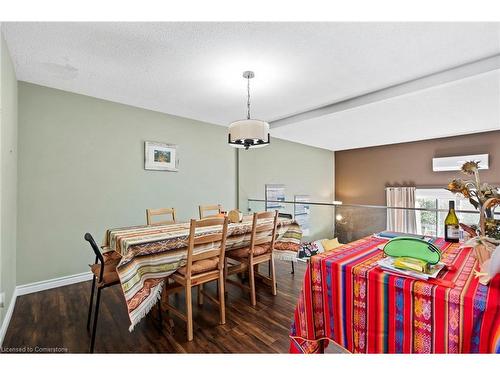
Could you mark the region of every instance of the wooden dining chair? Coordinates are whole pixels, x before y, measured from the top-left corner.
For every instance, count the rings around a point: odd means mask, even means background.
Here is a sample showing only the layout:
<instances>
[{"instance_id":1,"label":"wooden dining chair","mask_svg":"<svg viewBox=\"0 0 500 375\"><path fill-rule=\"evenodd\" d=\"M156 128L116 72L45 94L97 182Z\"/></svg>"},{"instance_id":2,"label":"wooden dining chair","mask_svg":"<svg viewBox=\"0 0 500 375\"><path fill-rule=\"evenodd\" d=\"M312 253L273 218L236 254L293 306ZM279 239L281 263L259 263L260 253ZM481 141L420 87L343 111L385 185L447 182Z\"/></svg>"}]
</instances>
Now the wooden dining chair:
<instances>
[{"instance_id":1,"label":"wooden dining chair","mask_svg":"<svg viewBox=\"0 0 500 375\"><path fill-rule=\"evenodd\" d=\"M121 255L114 251L102 254L95 241L90 233L86 233L83 238L89 242L95 255L95 259L94 264L89 265L93 274L93 278L88 312L87 325L87 331L90 327L94 295L94 292L97 286L97 293L93 325L89 352L94 353L95 339L98 317L101 295L102 290L109 287L120 283L120 282L116 268L121 259Z\"/></svg>"},{"instance_id":2,"label":"wooden dining chair","mask_svg":"<svg viewBox=\"0 0 500 375\"><path fill-rule=\"evenodd\" d=\"M176 215L175 208L160 208L158 209L146 209L146 213L147 225L163 225L172 224L176 223ZM171 220L165 220L153 222L153 217L158 216L163 216L165 215L171 215Z\"/></svg>"},{"instance_id":3,"label":"wooden dining chair","mask_svg":"<svg viewBox=\"0 0 500 375\"><path fill-rule=\"evenodd\" d=\"M171 312L179 317L187 323L187 337L188 341L193 341L192 297L192 287L198 286L198 304L203 305L203 295L211 301L219 305L220 319L220 324L225 324L225 303L224 280L225 248L228 224L228 217L223 218L210 218L198 220L192 219L190 223L190 229L188 243L187 262L185 266L179 269L168 278L165 289L165 296L166 302L163 306L167 312ZM186 314L182 313L169 303L169 295L183 289L185 289ZM210 295L203 290L203 284L213 281L218 281L218 286L217 299ZM196 235L196 228L208 227L209 226L219 226L218 230L206 234ZM202 245L206 245L212 243L217 243L217 248L203 252L195 252L195 246ZM173 283L168 282L171 279Z\"/></svg>"},{"instance_id":4,"label":"wooden dining chair","mask_svg":"<svg viewBox=\"0 0 500 375\"><path fill-rule=\"evenodd\" d=\"M271 212L259 212L253 214L252 228L250 242L250 246L226 252L226 259L236 260L239 263L225 268L225 281L250 291L251 302L252 306L256 306L255 278L258 277L265 283L270 284L273 296L277 294L275 268L273 254L274 246L276 238L276 234L278 211ZM248 272L249 286L246 285L241 282L229 279L229 275L242 273ZM258 272L258 265L269 261L270 272L270 276L264 276ZM261 221L267 219L265 223Z\"/></svg>"},{"instance_id":5,"label":"wooden dining chair","mask_svg":"<svg viewBox=\"0 0 500 375\"><path fill-rule=\"evenodd\" d=\"M222 207L219 203L215 205L199 205L199 215L200 219L208 218L213 217L219 217L222 212Z\"/></svg>"}]
</instances>

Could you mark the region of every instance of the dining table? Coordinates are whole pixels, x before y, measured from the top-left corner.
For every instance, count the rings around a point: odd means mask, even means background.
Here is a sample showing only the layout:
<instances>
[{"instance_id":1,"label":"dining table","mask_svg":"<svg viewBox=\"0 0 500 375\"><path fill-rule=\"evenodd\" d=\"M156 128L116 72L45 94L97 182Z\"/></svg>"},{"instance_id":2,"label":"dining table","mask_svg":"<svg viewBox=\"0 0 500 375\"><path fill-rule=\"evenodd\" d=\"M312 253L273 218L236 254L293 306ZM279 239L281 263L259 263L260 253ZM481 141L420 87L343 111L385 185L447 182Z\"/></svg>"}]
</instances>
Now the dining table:
<instances>
[{"instance_id":1,"label":"dining table","mask_svg":"<svg viewBox=\"0 0 500 375\"><path fill-rule=\"evenodd\" d=\"M129 330L132 331L135 325L147 314L160 298L166 278L185 265L187 258L187 250L190 222L161 225L145 225L116 228L106 230L102 248L104 255L110 255L116 252L120 254L121 258L116 270L118 274L126 303L130 322ZM302 232L298 223L291 219L285 218L278 218L276 233L276 240L273 255L274 259L288 259L291 254L296 254L299 249L302 236ZM235 223L230 223L227 230L226 251L232 250L249 246L252 229L252 220ZM211 251L221 245L219 241L194 246L194 254ZM213 233L222 232L222 225L196 228L195 236L199 236ZM261 231L257 239L271 236L271 232ZM263 219L258 221L256 225L265 225L274 219Z\"/></svg>"},{"instance_id":2,"label":"dining table","mask_svg":"<svg viewBox=\"0 0 500 375\"><path fill-rule=\"evenodd\" d=\"M386 271L380 268L377 262L384 257L383 246L388 240L374 236L368 236L330 251L310 257L304 277L303 284L296 306L290 331L290 353L322 353L331 341L353 353L500 353L500 274L496 275L487 285L482 285L474 272L477 262L473 248L463 247L458 243L451 243L439 238L432 240L442 253L441 261L446 265L435 280L421 280Z\"/></svg>"}]
</instances>

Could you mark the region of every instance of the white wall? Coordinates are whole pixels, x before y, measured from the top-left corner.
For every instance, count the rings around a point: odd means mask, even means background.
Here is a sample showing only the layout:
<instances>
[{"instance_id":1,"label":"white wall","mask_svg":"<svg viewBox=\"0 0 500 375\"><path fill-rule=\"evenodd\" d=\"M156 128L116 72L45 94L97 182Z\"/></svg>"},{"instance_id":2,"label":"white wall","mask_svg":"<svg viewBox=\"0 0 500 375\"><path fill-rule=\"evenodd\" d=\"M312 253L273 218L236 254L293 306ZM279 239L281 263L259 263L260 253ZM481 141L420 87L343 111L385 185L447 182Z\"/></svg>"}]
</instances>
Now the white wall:
<instances>
[{"instance_id":1,"label":"white wall","mask_svg":"<svg viewBox=\"0 0 500 375\"><path fill-rule=\"evenodd\" d=\"M84 233L89 230L99 242L103 239L105 228L145 224L145 207L176 207L180 221L196 217L198 204L220 203L227 209L236 208L236 151L227 145L226 128L27 83L19 81L19 208L17 285L85 272L91 259L90 250L83 240ZM293 194L309 194L314 200L331 201L333 197L333 152L273 138L272 144L265 148L240 152L240 201L246 205L246 198L263 196L265 183L286 183L288 197L293 198ZM143 142L146 140L174 143L179 145L180 172L144 171ZM331 209L322 209L320 213L313 213L312 226L316 235L332 233Z\"/></svg>"},{"instance_id":2,"label":"white wall","mask_svg":"<svg viewBox=\"0 0 500 375\"><path fill-rule=\"evenodd\" d=\"M294 195L309 195L312 201L329 202L333 201L333 181L334 171L333 152L279 139L273 138L270 145L262 148L239 151L239 196L240 208L244 213L248 206L247 198L265 199L265 184L285 184L285 200L294 201ZM331 237L333 233L333 211L332 207L316 206L311 206L310 216L311 230L307 239L313 239ZM253 203L249 206L255 211L264 209L264 204ZM288 212L293 212L293 205L287 205Z\"/></svg>"},{"instance_id":3,"label":"white wall","mask_svg":"<svg viewBox=\"0 0 500 375\"><path fill-rule=\"evenodd\" d=\"M0 120L0 163L1 167L0 180L0 293L5 292L5 302L4 309L0 308L0 327L5 313L9 307L16 284L16 237L17 205L17 96L17 82L9 51L2 35L0 35L1 61L1 70L0 81L1 85L0 102L1 115Z\"/></svg>"},{"instance_id":4,"label":"white wall","mask_svg":"<svg viewBox=\"0 0 500 375\"><path fill-rule=\"evenodd\" d=\"M31 84L19 82L19 214L17 285L80 273L88 270L88 263L92 260L90 247L83 239L84 232L91 232L99 243L103 239L106 228L145 224L145 208L176 207L179 221L198 216L197 206L201 204L218 203L229 209L236 207L235 150L227 145L226 129L218 126ZM179 172L144 171L144 144L146 140L178 144Z\"/></svg>"}]
</instances>

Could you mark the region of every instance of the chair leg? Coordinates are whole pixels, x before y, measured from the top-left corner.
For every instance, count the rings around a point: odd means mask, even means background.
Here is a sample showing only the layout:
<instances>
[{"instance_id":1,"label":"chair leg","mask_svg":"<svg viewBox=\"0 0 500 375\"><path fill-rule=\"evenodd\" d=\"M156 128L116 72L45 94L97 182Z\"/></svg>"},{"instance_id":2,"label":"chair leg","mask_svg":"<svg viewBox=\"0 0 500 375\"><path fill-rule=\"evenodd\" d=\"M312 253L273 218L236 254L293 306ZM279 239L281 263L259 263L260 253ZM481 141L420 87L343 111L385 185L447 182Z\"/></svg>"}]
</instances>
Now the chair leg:
<instances>
[{"instance_id":1,"label":"chair leg","mask_svg":"<svg viewBox=\"0 0 500 375\"><path fill-rule=\"evenodd\" d=\"M93 302L94 293L95 289L96 276L94 274L93 278L91 290L90 300L88 312L87 326L87 330L90 330L90 324L92 312Z\"/></svg>"},{"instance_id":2,"label":"chair leg","mask_svg":"<svg viewBox=\"0 0 500 375\"><path fill-rule=\"evenodd\" d=\"M161 297L158 301L157 305L158 311L158 316L159 330L162 331L163 322L162 315L162 310Z\"/></svg>"},{"instance_id":3,"label":"chair leg","mask_svg":"<svg viewBox=\"0 0 500 375\"><path fill-rule=\"evenodd\" d=\"M198 305L202 306L204 301L203 298L203 293L202 295L203 288L203 284L199 284L197 290L197 301Z\"/></svg>"},{"instance_id":4,"label":"chair leg","mask_svg":"<svg viewBox=\"0 0 500 375\"><path fill-rule=\"evenodd\" d=\"M268 263L268 277L271 277L271 260L269 260Z\"/></svg>"},{"instance_id":5,"label":"chair leg","mask_svg":"<svg viewBox=\"0 0 500 375\"><path fill-rule=\"evenodd\" d=\"M92 331L90 349L90 353L93 353L94 351L95 340L97 324L98 322L98 317L100 302L101 292L101 288L98 288L96 300L96 305L94 315L93 329Z\"/></svg>"},{"instance_id":6,"label":"chair leg","mask_svg":"<svg viewBox=\"0 0 500 375\"><path fill-rule=\"evenodd\" d=\"M227 258L225 258L224 261L223 277L224 289L225 297L227 297L227 281L226 281L228 276L227 273L227 269L228 265Z\"/></svg>"},{"instance_id":7,"label":"chair leg","mask_svg":"<svg viewBox=\"0 0 500 375\"><path fill-rule=\"evenodd\" d=\"M172 320L170 315L170 311L168 307L170 302L170 294L165 292L164 296L166 304L165 306L165 310L166 320L170 331L171 330L172 330L174 326L173 320Z\"/></svg>"},{"instance_id":8,"label":"chair leg","mask_svg":"<svg viewBox=\"0 0 500 375\"><path fill-rule=\"evenodd\" d=\"M192 302L191 298L192 292L191 284L190 283L186 285L186 291L185 295L186 303L186 307L187 329L187 340L192 342L193 338L193 329L192 308Z\"/></svg>"},{"instance_id":9,"label":"chair leg","mask_svg":"<svg viewBox=\"0 0 500 375\"><path fill-rule=\"evenodd\" d=\"M291 274L294 274L294 263L295 262L291 261L291 270L292 268Z\"/></svg>"},{"instance_id":10,"label":"chair leg","mask_svg":"<svg viewBox=\"0 0 500 375\"><path fill-rule=\"evenodd\" d=\"M220 276L218 282L218 297L219 301L220 317L220 324L224 324L226 323L225 318L225 299L224 278L224 274L222 270L220 272Z\"/></svg>"},{"instance_id":11,"label":"chair leg","mask_svg":"<svg viewBox=\"0 0 500 375\"><path fill-rule=\"evenodd\" d=\"M178 302L179 298L179 293L180 292L176 291L175 290L174 295L175 302Z\"/></svg>"},{"instance_id":12,"label":"chair leg","mask_svg":"<svg viewBox=\"0 0 500 375\"><path fill-rule=\"evenodd\" d=\"M249 271L249 278L250 290L251 302L252 306L255 306L256 304L256 300L255 281L254 269L253 264L252 266L250 262L248 269Z\"/></svg>"},{"instance_id":13,"label":"chair leg","mask_svg":"<svg viewBox=\"0 0 500 375\"><path fill-rule=\"evenodd\" d=\"M274 259L271 255L271 261L270 259L271 265L271 271L272 289L272 293L275 297L277 294L277 288L276 283L275 268Z\"/></svg>"}]
</instances>

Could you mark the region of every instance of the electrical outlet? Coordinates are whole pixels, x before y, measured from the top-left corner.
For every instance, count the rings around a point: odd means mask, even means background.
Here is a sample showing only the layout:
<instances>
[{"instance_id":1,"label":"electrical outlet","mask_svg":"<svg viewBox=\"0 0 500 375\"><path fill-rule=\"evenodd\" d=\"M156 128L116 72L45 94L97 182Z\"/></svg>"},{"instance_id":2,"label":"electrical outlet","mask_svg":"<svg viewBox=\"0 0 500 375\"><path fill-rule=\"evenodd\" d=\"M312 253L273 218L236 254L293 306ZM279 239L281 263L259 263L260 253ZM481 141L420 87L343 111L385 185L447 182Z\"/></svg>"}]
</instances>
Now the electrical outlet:
<instances>
[{"instance_id":1,"label":"electrical outlet","mask_svg":"<svg viewBox=\"0 0 500 375\"><path fill-rule=\"evenodd\" d=\"M5 297L5 293L3 292L1 293L0 294L0 308L3 308L4 306Z\"/></svg>"}]
</instances>

